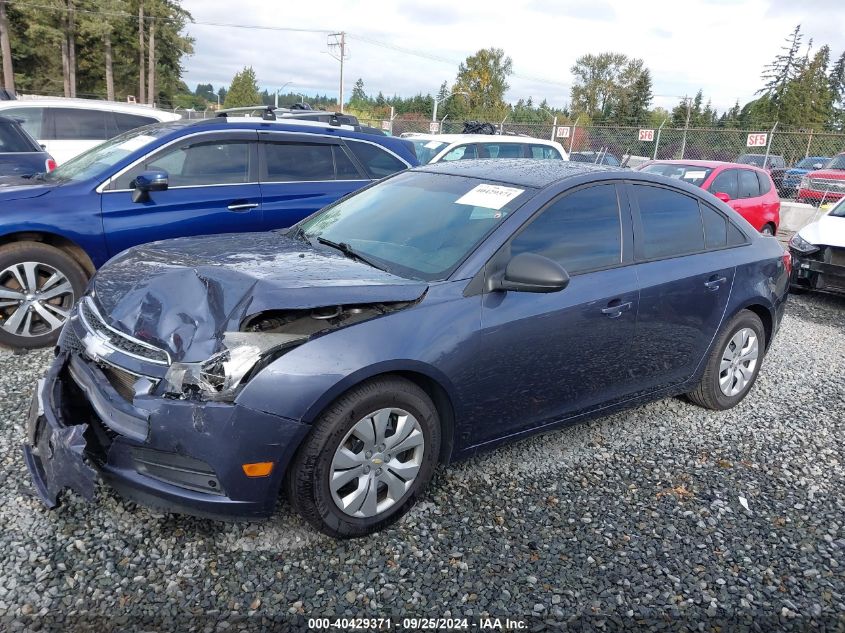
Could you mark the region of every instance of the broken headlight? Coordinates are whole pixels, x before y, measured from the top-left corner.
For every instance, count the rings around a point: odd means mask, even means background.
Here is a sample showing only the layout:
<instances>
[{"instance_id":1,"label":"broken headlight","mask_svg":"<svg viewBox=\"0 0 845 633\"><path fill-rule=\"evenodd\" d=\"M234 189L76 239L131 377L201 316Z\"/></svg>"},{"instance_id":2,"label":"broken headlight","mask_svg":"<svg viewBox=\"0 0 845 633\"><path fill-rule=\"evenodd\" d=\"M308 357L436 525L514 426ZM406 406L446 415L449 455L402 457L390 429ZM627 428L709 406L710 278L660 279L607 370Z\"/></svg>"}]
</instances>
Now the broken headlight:
<instances>
[{"instance_id":1,"label":"broken headlight","mask_svg":"<svg viewBox=\"0 0 845 633\"><path fill-rule=\"evenodd\" d=\"M274 358L304 342L308 337L299 335L268 333L231 332L224 335L223 344L224 348L203 362L187 363L176 362L171 365L165 377L165 393L170 396L208 400L229 401L233 399L244 379L259 362L270 357Z\"/></svg>"},{"instance_id":2,"label":"broken headlight","mask_svg":"<svg viewBox=\"0 0 845 633\"><path fill-rule=\"evenodd\" d=\"M795 233L789 242L789 247L798 252L804 254L809 254L818 251L819 247L802 238L799 233Z\"/></svg>"}]
</instances>

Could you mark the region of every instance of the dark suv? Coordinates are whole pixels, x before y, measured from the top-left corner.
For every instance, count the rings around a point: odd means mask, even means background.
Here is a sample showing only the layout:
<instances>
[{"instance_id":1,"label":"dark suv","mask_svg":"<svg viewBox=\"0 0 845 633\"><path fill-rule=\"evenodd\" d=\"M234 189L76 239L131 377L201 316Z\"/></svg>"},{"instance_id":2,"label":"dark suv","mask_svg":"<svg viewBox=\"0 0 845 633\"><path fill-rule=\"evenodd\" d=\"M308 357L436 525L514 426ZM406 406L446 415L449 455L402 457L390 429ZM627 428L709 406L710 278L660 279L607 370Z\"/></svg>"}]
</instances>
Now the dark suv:
<instances>
[{"instance_id":1,"label":"dark suv","mask_svg":"<svg viewBox=\"0 0 845 633\"><path fill-rule=\"evenodd\" d=\"M781 192L783 188L783 182L787 169L787 165L784 157L780 155L750 154L742 154L737 158L736 163L752 165L759 168L767 170L769 172L778 192Z\"/></svg>"}]
</instances>

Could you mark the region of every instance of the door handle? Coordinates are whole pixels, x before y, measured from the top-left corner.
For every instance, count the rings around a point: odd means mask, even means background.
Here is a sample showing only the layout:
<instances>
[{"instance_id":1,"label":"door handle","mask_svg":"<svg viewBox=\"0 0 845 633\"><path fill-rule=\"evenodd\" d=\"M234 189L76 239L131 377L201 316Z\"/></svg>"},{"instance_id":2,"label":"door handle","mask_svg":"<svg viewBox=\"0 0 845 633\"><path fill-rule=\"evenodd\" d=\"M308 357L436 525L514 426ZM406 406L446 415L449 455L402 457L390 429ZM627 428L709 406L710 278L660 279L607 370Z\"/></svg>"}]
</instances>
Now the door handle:
<instances>
[{"instance_id":1,"label":"door handle","mask_svg":"<svg viewBox=\"0 0 845 633\"><path fill-rule=\"evenodd\" d=\"M728 280L724 277L719 277L719 278L709 280L709 281L705 282L705 286L708 290L715 291L719 289L721 285Z\"/></svg>"},{"instance_id":2,"label":"door handle","mask_svg":"<svg viewBox=\"0 0 845 633\"><path fill-rule=\"evenodd\" d=\"M228 210L233 211L245 211L253 209L258 207L260 203L234 203L227 206Z\"/></svg>"},{"instance_id":3,"label":"door handle","mask_svg":"<svg viewBox=\"0 0 845 633\"><path fill-rule=\"evenodd\" d=\"M623 312L631 308L633 302L620 302L617 300L613 300L607 307L602 309L601 312L611 318L616 318L622 315Z\"/></svg>"}]
</instances>

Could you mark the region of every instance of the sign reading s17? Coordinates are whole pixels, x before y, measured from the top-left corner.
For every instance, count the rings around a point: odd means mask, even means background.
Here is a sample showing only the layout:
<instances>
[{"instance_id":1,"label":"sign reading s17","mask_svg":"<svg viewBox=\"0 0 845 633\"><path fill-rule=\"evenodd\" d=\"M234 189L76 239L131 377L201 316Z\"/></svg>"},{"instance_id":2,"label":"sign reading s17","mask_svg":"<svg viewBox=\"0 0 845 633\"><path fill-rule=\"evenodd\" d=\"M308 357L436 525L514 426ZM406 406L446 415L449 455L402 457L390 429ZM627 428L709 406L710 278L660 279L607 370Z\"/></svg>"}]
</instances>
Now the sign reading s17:
<instances>
[{"instance_id":1,"label":"sign reading s17","mask_svg":"<svg viewBox=\"0 0 845 633\"><path fill-rule=\"evenodd\" d=\"M752 133L747 135L747 147L765 147L767 144L768 137L767 133Z\"/></svg>"},{"instance_id":2,"label":"sign reading s17","mask_svg":"<svg viewBox=\"0 0 845 633\"><path fill-rule=\"evenodd\" d=\"M430 133L435 134L439 132L440 125L439 122L433 121L429 123L429 131Z\"/></svg>"},{"instance_id":3,"label":"sign reading s17","mask_svg":"<svg viewBox=\"0 0 845 633\"><path fill-rule=\"evenodd\" d=\"M654 140L654 129L639 129L639 134L638 141L653 142Z\"/></svg>"},{"instance_id":4,"label":"sign reading s17","mask_svg":"<svg viewBox=\"0 0 845 633\"><path fill-rule=\"evenodd\" d=\"M570 134L570 128L565 126L556 128L556 138L569 138Z\"/></svg>"}]
</instances>

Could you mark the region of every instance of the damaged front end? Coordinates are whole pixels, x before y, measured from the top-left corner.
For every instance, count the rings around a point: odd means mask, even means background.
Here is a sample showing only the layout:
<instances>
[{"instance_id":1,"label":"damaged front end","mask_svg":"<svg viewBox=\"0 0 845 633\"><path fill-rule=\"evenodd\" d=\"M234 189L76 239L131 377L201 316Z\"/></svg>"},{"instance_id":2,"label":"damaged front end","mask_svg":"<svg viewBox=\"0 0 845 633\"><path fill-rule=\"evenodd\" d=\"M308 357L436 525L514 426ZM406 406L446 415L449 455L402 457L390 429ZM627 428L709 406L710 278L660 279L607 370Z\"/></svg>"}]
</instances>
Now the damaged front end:
<instances>
[{"instance_id":1,"label":"damaged front end","mask_svg":"<svg viewBox=\"0 0 845 633\"><path fill-rule=\"evenodd\" d=\"M805 290L809 290L839 294L845 294L845 248L812 244L796 233L789 245L793 261L793 269L792 282L793 286Z\"/></svg>"},{"instance_id":2,"label":"damaged front end","mask_svg":"<svg viewBox=\"0 0 845 633\"><path fill-rule=\"evenodd\" d=\"M66 426L56 416L52 406L45 406L45 402L52 404L55 396L56 378L63 368L66 358L53 365L45 377L38 381L33 398L27 423L26 440L23 446L24 461L31 475L36 494L49 509L57 506L59 493L65 488L70 488L89 501L93 499L97 475L96 470L86 461L84 452L86 444L85 434L89 427L86 423Z\"/></svg>"}]
</instances>

